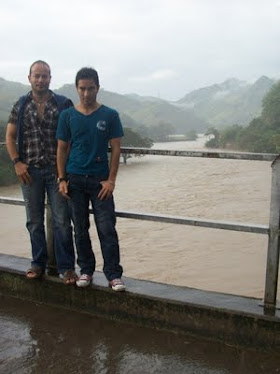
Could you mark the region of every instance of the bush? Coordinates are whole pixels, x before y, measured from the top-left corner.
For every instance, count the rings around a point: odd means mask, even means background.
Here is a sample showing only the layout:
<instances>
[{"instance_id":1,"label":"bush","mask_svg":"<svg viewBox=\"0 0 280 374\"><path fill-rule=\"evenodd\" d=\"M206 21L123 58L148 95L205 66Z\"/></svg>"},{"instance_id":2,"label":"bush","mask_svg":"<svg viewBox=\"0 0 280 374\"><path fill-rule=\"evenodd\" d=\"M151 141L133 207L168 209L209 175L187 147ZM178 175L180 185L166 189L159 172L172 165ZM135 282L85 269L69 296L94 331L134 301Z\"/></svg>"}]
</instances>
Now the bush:
<instances>
[{"instance_id":1,"label":"bush","mask_svg":"<svg viewBox=\"0 0 280 374\"><path fill-rule=\"evenodd\" d=\"M5 186L10 185L17 182L18 181L14 170L14 167L7 152L6 147L2 145L0 145L0 157L1 161L0 170L0 186Z\"/></svg>"}]
</instances>

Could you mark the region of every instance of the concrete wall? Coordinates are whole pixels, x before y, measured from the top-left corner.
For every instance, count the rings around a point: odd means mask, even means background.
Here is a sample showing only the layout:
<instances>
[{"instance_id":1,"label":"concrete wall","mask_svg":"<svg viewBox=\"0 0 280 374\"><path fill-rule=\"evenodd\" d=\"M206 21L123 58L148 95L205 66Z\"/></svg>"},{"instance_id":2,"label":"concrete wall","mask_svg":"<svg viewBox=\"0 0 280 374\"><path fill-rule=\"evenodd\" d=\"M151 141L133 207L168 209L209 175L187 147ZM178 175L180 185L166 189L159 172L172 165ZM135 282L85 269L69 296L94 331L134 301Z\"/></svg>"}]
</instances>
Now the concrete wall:
<instances>
[{"instance_id":1,"label":"concrete wall","mask_svg":"<svg viewBox=\"0 0 280 374\"><path fill-rule=\"evenodd\" d=\"M85 289L80 289L75 286L67 286L57 277L44 276L42 280L28 280L25 276L25 271L31 263L28 259L0 254L0 292L6 295L52 305L103 317L178 333L196 335L204 338L217 340L228 344L243 345L268 349L280 349L280 311L276 310L274 314L265 313L261 305L261 300L193 289L157 283L124 278L127 286L127 292L118 293L110 289L103 274L99 272L95 272L93 285Z\"/></svg>"}]
</instances>

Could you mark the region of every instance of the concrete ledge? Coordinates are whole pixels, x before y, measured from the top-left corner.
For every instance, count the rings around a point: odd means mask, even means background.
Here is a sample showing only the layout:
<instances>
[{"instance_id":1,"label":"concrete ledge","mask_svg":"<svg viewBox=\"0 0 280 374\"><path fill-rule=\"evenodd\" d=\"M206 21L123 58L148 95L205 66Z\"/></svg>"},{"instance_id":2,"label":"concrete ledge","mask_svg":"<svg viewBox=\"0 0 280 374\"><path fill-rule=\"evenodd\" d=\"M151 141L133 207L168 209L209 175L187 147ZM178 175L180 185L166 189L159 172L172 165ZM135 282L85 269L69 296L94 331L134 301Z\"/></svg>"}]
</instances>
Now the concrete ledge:
<instances>
[{"instance_id":1,"label":"concrete ledge","mask_svg":"<svg viewBox=\"0 0 280 374\"><path fill-rule=\"evenodd\" d=\"M65 286L61 280L56 277L45 276L42 280L29 280L25 278L25 270L30 266L30 259L0 254L0 293L15 297L26 299L108 318L184 334L189 334L221 341L228 344L243 345L273 349L280 348L280 313L277 309L274 315L264 314L263 308L260 304L261 300L257 299L204 291L200 290L126 278L127 291L123 293L117 293L108 288L108 284L102 272L96 272L94 276L94 284L86 289L80 289L74 286Z\"/></svg>"}]
</instances>

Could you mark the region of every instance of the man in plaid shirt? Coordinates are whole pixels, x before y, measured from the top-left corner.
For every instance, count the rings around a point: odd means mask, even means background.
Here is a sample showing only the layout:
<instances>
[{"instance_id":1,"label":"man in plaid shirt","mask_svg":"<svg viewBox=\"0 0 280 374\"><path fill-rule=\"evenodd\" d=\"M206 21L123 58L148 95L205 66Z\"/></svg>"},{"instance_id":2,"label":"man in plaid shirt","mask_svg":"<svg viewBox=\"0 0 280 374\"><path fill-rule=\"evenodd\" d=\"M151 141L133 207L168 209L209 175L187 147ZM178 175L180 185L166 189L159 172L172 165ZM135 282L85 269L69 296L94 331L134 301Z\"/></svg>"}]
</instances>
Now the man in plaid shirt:
<instances>
[{"instance_id":1,"label":"man in plaid shirt","mask_svg":"<svg viewBox=\"0 0 280 374\"><path fill-rule=\"evenodd\" d=\"M44 222L45 198L46 192L51 206L52 214L55 252L58 270L66 284L75 284L76 277L74 264L75 260L72 236L72 228L66 199L62 197L58 190L56 163L56 150L57 144L55 136L59 114L63 110L73 105L70 99L63 96L54 94L49 88L51 77L50 67L46 62L39 60L31 65L28 78L31 85L31 91L16 102L12 109L8 122L6 134L6 143L8 152L14 165L16 174L21 184L26 210L27 221L26 226L30 235L32 251L32 258L31 267L26 272L26 278L35 279L44 274L48 259Z\"/></svg>"}]
</instances>

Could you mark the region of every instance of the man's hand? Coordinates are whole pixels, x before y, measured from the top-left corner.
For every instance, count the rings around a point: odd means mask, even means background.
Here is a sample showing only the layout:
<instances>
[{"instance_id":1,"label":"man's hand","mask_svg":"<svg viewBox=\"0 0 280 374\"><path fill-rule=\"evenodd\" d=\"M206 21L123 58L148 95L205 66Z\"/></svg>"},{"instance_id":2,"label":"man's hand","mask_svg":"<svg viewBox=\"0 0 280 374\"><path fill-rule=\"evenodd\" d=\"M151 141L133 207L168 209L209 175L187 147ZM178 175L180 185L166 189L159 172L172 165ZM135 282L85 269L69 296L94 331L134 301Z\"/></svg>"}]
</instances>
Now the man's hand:
<instances>
[{"instance_id":1,"label":"man's hand","mask_svg":"<svg viewBox=\"0 0 280 374\"><path fill-rule=\"evenodd\" d=\"M17 176L19 180L22 184L30 185L32 183L32 179L29 173L28 172L28 165L20 161L15 164L15 171Z\"/></svg>"},{"instance_id":2,"label":"man's hand","mask_svg":"<svg viewBox=\"0 0 280 374\"><path fill-rule=\"evenodd\" d=\"M59 182L59 191L62 195L64 197L67 199L71 199L70 198L68 194L68 183L70 183L66 181L63 181Z\"/></svg>"},{"instance_id":3,"label":"man's hand","mask_svg":"<svg viewBox=\"0 0 280 374\"><path fill-rule=\"evenodd\" d=\"M100 200L109 199L112 195L114 190L115 184L114 182L110 180L105 180L107 181L101 181L100 183L102 186L102 188L98 195L98 197Z\"/></svg>"}]
</instances>

